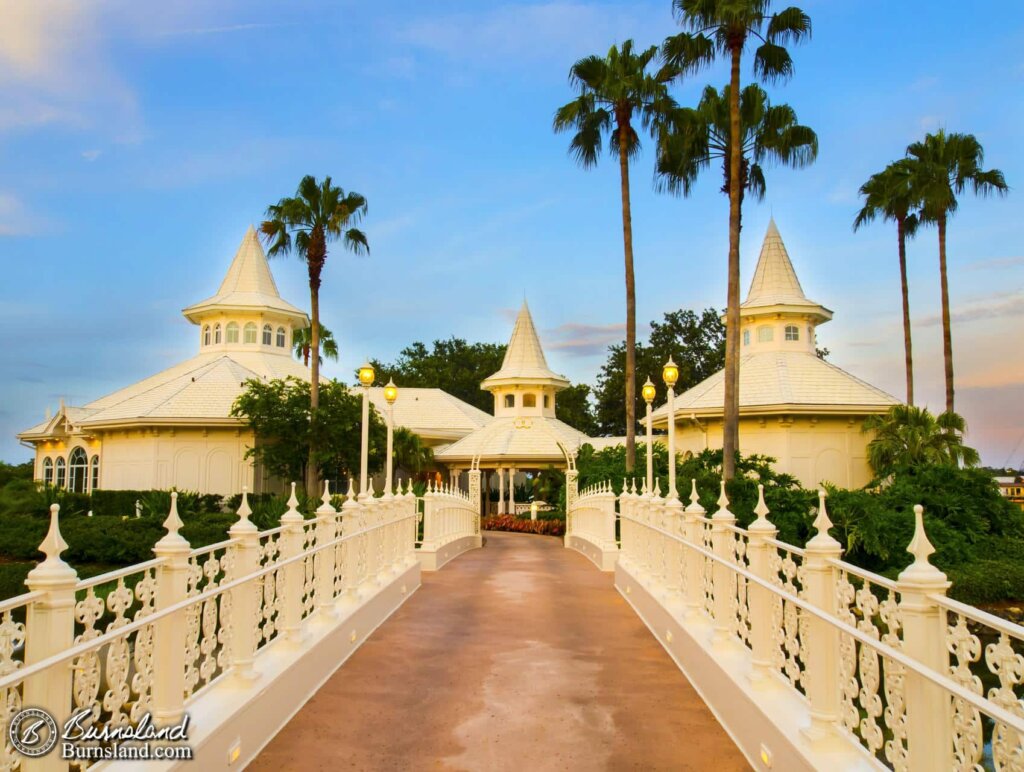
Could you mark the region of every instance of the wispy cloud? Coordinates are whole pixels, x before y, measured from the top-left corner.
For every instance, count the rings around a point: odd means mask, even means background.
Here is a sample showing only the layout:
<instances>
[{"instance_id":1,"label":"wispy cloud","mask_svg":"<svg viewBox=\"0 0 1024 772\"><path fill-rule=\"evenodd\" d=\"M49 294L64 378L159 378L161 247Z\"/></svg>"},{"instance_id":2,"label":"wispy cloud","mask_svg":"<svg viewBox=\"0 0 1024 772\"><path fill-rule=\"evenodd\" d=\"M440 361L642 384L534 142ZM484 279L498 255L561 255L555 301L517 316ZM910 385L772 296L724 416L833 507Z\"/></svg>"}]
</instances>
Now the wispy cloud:
<instances>
[{"instance_id":1,"label":"wispy cloud","mask_svg":"<svg viewBox=\"0 0 1024 772\"><path fill-rule=\"evenodd\" d=\"M994 258L977 261L972 263L967 266L969 270L995 270L1015 267L1024 266L1024 256L1015 256L1011 257Z\"/></svg>"},{"instance_id":2,"label":"wispy cloud","mask_svg":"<svg viewBox=\"0 0 1024 772\"><path fill-rule=\"evenodd\" d=\"M1024 316L1024 289L1019 289L1015 291L994 293L985 298L978 299L966 304L959 308L950 310L952 322L963 323L981 320ZM941 316L936 314L925 317L918 322L919 326L928 327L938 326L941 322Z\"/></svg>"},{"instance_id":3,"label":"wispy cloud","mask_svg":"<svg viewBox=\"0 0 1024 772\"><path fill-rule=\"evenodd\" d=\"M200 27L185 29L167 30L160 32L160 36L169 37L202 36L270 29L286 27L297 26L297 22L283 22L279 23L242 23L219 26Z\"/></svg>"},{"instance_id":4,"label":"wispy cloud","mask_svg":"<svg viewBox=\"0 0 1024 772\"><path fill-rule=\"evenodd\" d=\"M596 325L570 322L548 330L545 336L550 341L547 345L548 349L560 351L576 356L590 356L598 354L604 354L609 346L622 340L625 333L625 324Z\"/></svg>"},{"instance_id":5,"label":"wispy cloud","mask_svg":"<svg viewBox=\"0 0 1024 772\"><path fill-rule=\"evenodd\" d=\"M400 42L442 54L456 60L508 65L554 60L565 62L572 57L605 49L613 42L634 37L641 43L659 40L664 31L643 26L647 18L628 5L586 4L569 0L553 0L529 5L509 4L491 7L480 13L461 13L427 17L413 21L396 32Z\"/></svg>"},{"instance_id":6,"label":"wispy cloud","mask_svg":"<svg viewBox=\"0 0 1024 772\"><path fill-rule=\"evenodd\" d=\"M32 214L21 199L13 193L0 191L0 237L9 236L20 236L29 235L37 231L42 223L40 219ZM0 316L3 315L5 304L0 304Z\"/></svg>"}]
</instances>

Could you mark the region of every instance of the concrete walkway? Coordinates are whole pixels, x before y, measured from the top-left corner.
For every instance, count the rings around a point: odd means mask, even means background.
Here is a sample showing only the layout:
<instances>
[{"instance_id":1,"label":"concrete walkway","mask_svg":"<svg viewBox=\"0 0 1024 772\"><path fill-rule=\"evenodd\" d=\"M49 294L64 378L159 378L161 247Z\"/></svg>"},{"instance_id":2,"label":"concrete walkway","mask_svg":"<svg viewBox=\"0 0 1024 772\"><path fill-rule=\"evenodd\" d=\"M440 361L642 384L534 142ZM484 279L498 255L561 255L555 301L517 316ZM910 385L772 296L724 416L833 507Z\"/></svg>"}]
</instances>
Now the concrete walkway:
<instances>
[{"instance_id":1,"label":"concrete walkway","mask_svg":"<svg viewBox=\"0 0 1024 772\"><path fill-rule=\"evenodd\" d=\"M256 770L453 770L535 772L550 770L747 770L746 762L680 671L613 587L612 579L553 537L487 532L485 548L465 554L435 573L423 574L423 587L340 668L248 768Z\"/></svg>"}]
</instances>

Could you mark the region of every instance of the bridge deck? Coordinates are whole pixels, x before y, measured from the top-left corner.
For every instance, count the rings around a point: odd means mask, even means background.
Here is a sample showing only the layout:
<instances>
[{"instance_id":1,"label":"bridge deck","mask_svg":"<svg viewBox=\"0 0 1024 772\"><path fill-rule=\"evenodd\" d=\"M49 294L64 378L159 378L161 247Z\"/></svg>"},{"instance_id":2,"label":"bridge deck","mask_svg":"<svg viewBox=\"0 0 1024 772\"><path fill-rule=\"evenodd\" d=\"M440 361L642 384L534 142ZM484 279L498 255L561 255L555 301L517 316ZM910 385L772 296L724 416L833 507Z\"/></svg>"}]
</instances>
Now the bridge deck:
<instances>
[{"instance_id":1,"label":"bridge deck","mask_svg":"<svg viewBox=\"0 0 1024 772\"><path fill-rule=\"evenodd\" d=\"M316 769L389 770L619 770L748 769L745 760L682 674L613 587L611 579L556 539L523 534L487 533L485 547L457 558L437 573L424 574L423 587L354 654L270 743L249 769L259 770Z\"/></svg>"}]
</instances>

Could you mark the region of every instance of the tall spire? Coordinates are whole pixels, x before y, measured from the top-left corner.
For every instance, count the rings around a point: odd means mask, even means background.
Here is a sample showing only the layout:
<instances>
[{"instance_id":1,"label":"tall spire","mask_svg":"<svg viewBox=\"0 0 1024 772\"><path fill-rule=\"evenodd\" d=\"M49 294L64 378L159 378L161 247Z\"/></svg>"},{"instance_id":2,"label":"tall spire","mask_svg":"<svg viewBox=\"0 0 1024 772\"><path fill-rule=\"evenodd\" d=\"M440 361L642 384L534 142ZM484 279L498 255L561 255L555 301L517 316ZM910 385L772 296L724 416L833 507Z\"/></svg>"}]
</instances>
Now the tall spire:
<instances>
[{"instance_id":1,"label":"tall spire","mask_svg":"<svg viewBox=\"0 0 1024 772\"><path fill-rule=\"evenodd\" d=\"M547 383L563 388L568 387L569 381L549 368L526 301L524 301L514 325L501 368L485 380L481 385L483 389L519 382L530 383Z\"/></svg>"},{"instance_id":2,"label":"tall spire","mask_svg":"<svg viewBox=\"0 0 1024 772\"><path fill-rule=\"evenodd\" d=\"M204 315L212 311L236 310L265 310L293 318L298 322L308 325L307 317L302 311L281 298L266 257L254 227L250 225L215 295L187 308L183 312L186 318L195 323Z\"/></svg>"},{"instance_id":3,"label":"tall spire","mask_svg":"<svg viewBox=\"0 0 1024 772\"><path fill-rule=\"evenodd\" d=\"M787 305L800 305L813 304L805 296L773 217L769 223L753 278L743 307L786 304Z\"/></svg>"}]
</instances>

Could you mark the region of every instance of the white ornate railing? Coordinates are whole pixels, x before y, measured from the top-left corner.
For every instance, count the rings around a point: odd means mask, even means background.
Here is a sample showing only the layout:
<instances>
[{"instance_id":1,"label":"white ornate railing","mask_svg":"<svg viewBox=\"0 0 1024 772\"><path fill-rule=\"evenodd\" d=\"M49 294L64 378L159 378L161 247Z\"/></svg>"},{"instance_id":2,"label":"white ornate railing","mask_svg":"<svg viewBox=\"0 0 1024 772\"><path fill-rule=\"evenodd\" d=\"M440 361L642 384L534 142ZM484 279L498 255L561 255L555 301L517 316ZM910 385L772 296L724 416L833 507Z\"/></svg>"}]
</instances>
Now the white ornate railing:
<instances>
[{"instance_id":1,"label":"white ornate railing","mask_svg":"<svg viewBox=\"0 0 1024 772\"><path fill-rule=\"evenodd\" d=\"M564 542L566 547L575 549L588 557L603 570L609 571L613 570L618 550L616 535L616 496L609 483L599 483L588 487L577 494L567 498L566 532Z\"/></svg>"},{"instance_id":2,"label":"white ornate railing","mask_svg":"<svg viewBox=\"0 0 1024 772\"><path fill-rule=\"evenodd\" d=\"M51 506L50 529L40 548L46 557L27 577L28 593L0 603L0 715L4 741L0 749L0 770L68 768L56 752L39 759L23 757L11 747L6 727L22 705L43 708L60 722L83 708L91 711L86 723L98 729L134 725L148 712L156 724L177 722L186 711L194 711L215 685L232 678L240 685L256 680L263 656L274 657L278 641L294 643L305 640L310 624L338 618L339 609L353 611L364 600L415 564L416 500L411 488L378 498L355 496L351 488L340 513L332 507L326 485L322 504L310 520L298 512L294 488L281 526L262 532L248 519L251 512L245 492L228 540L194 550L181 535L176 492L153 560L82 581L60 555L67 547L59 529L59 505ZM93 762L75 762L82 769Z\"/></svg>"},{"instance_id":3,"label":"white ornate railing","mask_svg":"<svg viewBox=\"0 0 1024 772\"><path fill-rule=\"evenodd\" d=\"M480 472L476 470L469 470L470 491L463 491L455 486L430 484L421 499L423 531L423 539L417 551L422 567L426 570L436 570L449 560L465 551L482 545L480 526L479 482Z\"/></svg>"},{"instance_id":4,"label":"white ornate railing","mask_svg":"<svg viewBox=\"0 0 1024 772\"><path fill-rule=\"evenodd\" d=\"M760 488L756 519L746 530L736 526L723 489L718 510L709 518L698 502L695 486L688 505L628 488L618 499L622 543L616 584L709 701L752 762L774 753L795 765L859 766L919 770L1024 770L1024 628L946 597L947 577L927 561L933 550L924 531L921 507L915 507L917 529L908 549L915 562L894 582L842 561L840 544L831 537L824 491L820 495L815 522L816 534L803 549L778 541ZM729 725L738 699L759 706L763 721ZM763 739L775 732L775 751ZM721 674L709 675L708 668L721 668Z\"/></svg>"}]
</instances>

